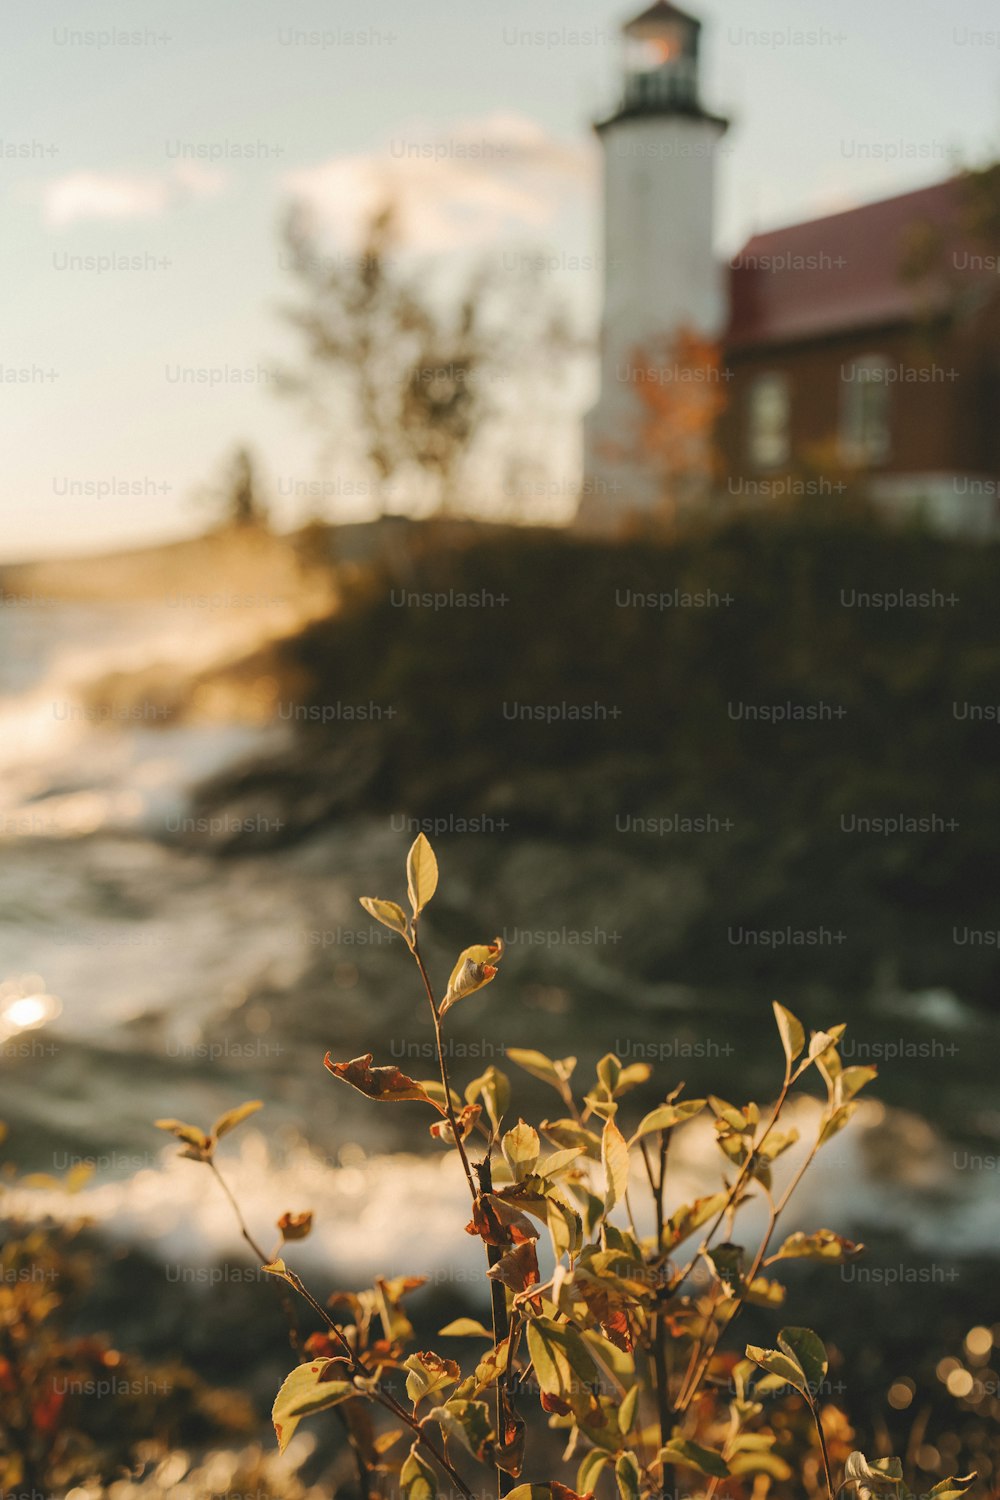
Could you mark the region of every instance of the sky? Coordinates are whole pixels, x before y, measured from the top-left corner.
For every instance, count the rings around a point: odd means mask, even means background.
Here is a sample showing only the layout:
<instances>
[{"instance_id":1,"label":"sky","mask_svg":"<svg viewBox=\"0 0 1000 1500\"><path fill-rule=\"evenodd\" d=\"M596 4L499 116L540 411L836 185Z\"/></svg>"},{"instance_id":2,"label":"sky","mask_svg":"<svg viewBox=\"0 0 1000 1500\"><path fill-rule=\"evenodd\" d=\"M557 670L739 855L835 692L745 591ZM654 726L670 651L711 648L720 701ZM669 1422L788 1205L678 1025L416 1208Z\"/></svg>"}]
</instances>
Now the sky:
<instances>
[{"instance_id":1,"label":"sky","mask_svg":"<svg viewBox=\"0 0 1000 1500\"><path fill-rule=\"evenodd\" d=\"M640 9L602 0L175 0L38 0L5 8L0 27L0 257L2 264L0 559L154 542L193 531L206 520L198 497L240 441L255 447L284 523L300 520L331 473L316 432L274 387L274 369L296 351L278 310L292 293L278 231L290 200L305 199L323 219L331 247L351 248L364 211L388 189L400 198L412 254L467 260L476 253L545 253L554 288L592 329L600 311L599 160L590 122L613 102L620 71L618 26ZM734 121L719 161L717 250L730 256L751 232L925 185L997 153L1000 136L1000 16L989 0L689 0L704 23L703 98ZM574 426L557 460L571 478L579 449ZM325 506L332 517L358 513L335 498Z\"/></svg>"}]
</instances>

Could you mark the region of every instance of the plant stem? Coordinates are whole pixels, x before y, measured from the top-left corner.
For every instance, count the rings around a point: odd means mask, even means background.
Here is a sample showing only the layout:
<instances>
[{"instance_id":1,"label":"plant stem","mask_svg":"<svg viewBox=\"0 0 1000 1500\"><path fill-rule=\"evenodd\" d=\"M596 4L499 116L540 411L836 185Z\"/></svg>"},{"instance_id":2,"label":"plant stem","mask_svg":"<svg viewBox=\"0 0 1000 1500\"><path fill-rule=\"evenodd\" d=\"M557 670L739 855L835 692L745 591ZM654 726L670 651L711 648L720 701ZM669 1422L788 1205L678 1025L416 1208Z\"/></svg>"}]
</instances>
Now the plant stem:
<instances>
[{"instance_id":1,"label":"plant stem","mask_svg":"<svg viewBox=\"0 0 1000 1500\"><path fill-rule=\"evenodd\" d=\"M652 1321L651 1336L655 1375L657 1408L661 1446L668 1441L670 1422L669 1386L662 1314L657 1310ZM658 1159L658 1171L655 1175L644 1140L640 1141L641 1152L652 1194L655 1214L657 1253L662 1249L664 1225L664 1190L670 1134L670 1129L660 1132Z\"/></svg>"},{"instance_id":2,"label":"plant stem","mask_svg":"<svg viewBox=\"0 0 1000 1500\"><path fill-rule=\"evenodd\" d=\"M810 1399L809 1404L816 1428L820 1445L824 1468L829 1500L834 1500L834 1492L829 1458L825 1436L819 1412L814 1403Z\"/></svg>"},{"instance_id":3,"label":"plant stem","mask_svg":"<svg viewBox=\"0 0 1000 1500\"><path fill-rule=\"evenodd\" d=\"M209 1157L208 1164L213 1174L223 1190L235 1214L242 1236L262 1265L269 1264L268 1257L253 1237L250 1232L238 1203L228 1184L219 1171L214 1159Z\"/></svg>"},{"instance_id":4,"label":"plant stem","mask_svg":"<svg viewBox=\"0 0 1000 1500\"><path fill-rule=\"evenodd\" d=\"M659 1167L655 1190L656 1223L657 1233L657 1246L661 1242L664 1226L664 1195L667 1159L671 1134L671 1130L667 1129L660 1132L659 1157Z\"/></svg>"},{"instance_id":5,"label":"plant stem","mask_svg":"<svg viewBox=\"0 0 1000 1500\"><path fill-rule=\"evenodd\" d=\"M682 1391L678 1404L678 1412L685 1411L693 1399L721 1338L735 1320L742 1308L754 1279L765 1262L765 1257L779 1217L787 1205L799 1183L819 1150L818 1137L776 1204L771 1200L767 1227L752 1264L743 1281L734 1305L724 1323L707 1344L689 1384L685 1382L687 1389Z\"/></svg>"},{"instance_id":6,"label":"plant stem","mask_svg":"<svg viewBox=\"0 0 1000 1500\"><path fill-rule=\"evenodd\" d=\"M490 1284L492 1321L494 1346L498 1348L503 1339L509 1337L509 1325L504 1284L495 1278L488 1278ZM476 1164L475 1169L481 1193L486 1194L492 1191L492 1172L490 1159L488 1155L483 1161ZM501 1441L504 1417L503 1398L499 1377L496 1384L495 1401L497 1437ZM505 1496L511 1487L510 1476L497 1464L497 1483L499 1496ZM499 1262L503 1252L501 1247L486 1244L487 1265L490 1269Z\"/></svg>"},{"instance_id":7,"label":"plant stem","mask_svg":"<svg viewBox=\"0 0 1000 1500\"><path fill-rule=\"evenodd\" d=\"M670 1407L664 1331L662 1325L662 1316L658 1311L653 1318L652 1336L656 1386L657 1408L661 1446L667 1442L669 1436L670 1418Z\"/></svg>"},{"instance_id":8,"label":"plant stem","mask_svg":"<svg viewBox=\"0 0 1000 1500\"><path fill-rule=\"evenodd\" d=\"M759 1139L753 1143L719 1212L703 1239L696 1253L681 1272L676 1283L678 1287L706 1250L718 1228L734 1203L742 1186L750 1172L756 1155L776 1124L788 1094L791 1080L786 1069L786 1076L774 1108L771 1118Z\"/></svg>"},{"instance_id":9,"label":"plant stem","mask_svg":"<svg viewBox=\"0 0 1000 1500\"><path fill-rule=\"evenodd\" d=\"M453 1105L440 1015L429 976L420 951L415 916L411 949L422 979L434 1026L436 1047L444 1096L444 1106L474 1204L484 1195L492 1191L492 1175L489 1148L483 1161L477 1164L474 1174L462 1137ZM506 1293L503 1284L494 1278L489 1278L490 1285L494 1346L498 1347L509 1332L506 1304ZM503 1396L498 1378L496 1390L496 1415L497 1439L501 1442L504 1421ZM498 1498L505 1496L511 1487L510 1475L496 1465ZM498 1262L503 1252L501 1248L486 1244L488 1270Z\"/></svg>"},{"instance_id":10,"label":"plant stem","mask_svg":"<svg viewBox=\"0 0 1000 1500\"><path fill-rule=\"evenodd\" d=\"M259 1261L261 1265L268 1265L269 1259L250 1232L238 1203L228 1184L219 1171L213 1157L209 1157L208 1165L227 1198L234 1212L243 1238ZM277 1289L289 1330L289 1341L293 1350L301 1362L303 1356L294 1305L279 1283Z\"/></svg>"},{"instance_id":11,"label":"plant stem","mask_svg":"<svg viewBox=\"0 0 1000 1500\"><path fill-rule=\"evenodd\" d=\"M414 1432L417 1440L428 1452L454 1483L466 1500L474 1500L473 1494L448 1459L425 1433L420 1423L388 1393L376 1388L366 1392L359 1390L359 1397L368 1394ZM317 1314L337 1340L354 1374L370 1382L371 1372L361 1364L341 1329L306 1287L297 1274L286 1268L287 1281ZM243 1237L256 1254L262 1265L269 1265L268 1259L249 1231L238 1202L212 1159L208 1163L231 1205L235 1214Z\"/></svg>"},{"instance_id":12,"label":"plant stem","mask_svg":"<svg viewBox=\"0 0 1000 1500\"><path fill-rule=\"evenodd\" d=\"M675 1289L681 1285L699 1259L705 1254L711 1241L719 1226L736 1203L740 1189L751 1173L757 1154L775 1126L788 1095L792 1079L790 1067L786 1065L784 1080L769 1121L759 1138L752 1143L722 1207L692 1258L680 1273L675 1283ZM682 1415L690 1405L701 1383L723 1330L719 1328L713 1340L708 1333L696 1350L682 1384L675 1408L676 1415ZM752 1275L756 1274L762 1255L759 1251L751 1276L745 1279L737 1303L725 1325L727 1329L742 1306ZM773 1228L773 1221L764 1242L765 1248Z\"/></svg>"},{"instance_id":13,"label":"plant stem","mask_svg":"<svg viewBox=\"0 0 1000 1500\"><path fill-rule=\"evenodd\" d=\"M451 1092L440 1017L428 974L419 949L415 920L411 949L422 979L433 1019L436 1047L443 1090L445 1112L453 1133L473 1201L478 1197L477 1190L471 1166L460 1132L451 1097Z\"/></svg>"}]
</instances>

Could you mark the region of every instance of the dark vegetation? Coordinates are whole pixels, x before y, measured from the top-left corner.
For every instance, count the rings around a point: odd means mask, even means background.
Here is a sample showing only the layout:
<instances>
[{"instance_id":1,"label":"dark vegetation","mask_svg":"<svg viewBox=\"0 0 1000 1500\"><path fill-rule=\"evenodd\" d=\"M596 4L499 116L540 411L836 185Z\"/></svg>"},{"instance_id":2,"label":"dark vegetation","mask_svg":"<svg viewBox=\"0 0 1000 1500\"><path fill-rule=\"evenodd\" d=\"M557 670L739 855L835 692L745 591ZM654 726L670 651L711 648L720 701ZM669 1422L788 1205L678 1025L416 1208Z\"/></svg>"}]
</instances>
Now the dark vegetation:
<instances>
[{"instance_id":1,"label":"dark vegetation","mask_svg":"<svg viewBox=\"0 0 1000 1500\"><path fill-rule=\"evenodd\" d=\"M367 811L449 820L505 819L510 836L618 848L649 864L651 874L682 867L702 896L670 939L637 931L628 953L638 972L679 982L770 986L816 974L816 948L792 942L777 948L730 941L729 929L845 932L822 948L823 976L835 987L951 988L987 1003L997 975L997 946L977 935L995 929L991 893L1000 870L993 832L1000 803L995 767L1000 650L995 627L996 549L911 531L886 531L859 510L845 519L815 512L742 519L665 544L644 537L620 546L519 530L496 531L457 549L434 546L434 527L414 528L405 559L354 570L343 610L292 641L280 666L300 716L294 752L205 789L208 804L271 794L287 807L286 839L315 832L324 822ZM900 592L926 601L902 607L850 607L841 600ZM900 832L854 831L853 819L927 819ZM708 604L636 605L635 596L674 597L675 590ZM744 706L784 709L785 722L739 719ZM665 818L708 819L708 832L648 823ZM445 608L412 601L413 596L445 596Z\"/></svg>"}]
</instances>

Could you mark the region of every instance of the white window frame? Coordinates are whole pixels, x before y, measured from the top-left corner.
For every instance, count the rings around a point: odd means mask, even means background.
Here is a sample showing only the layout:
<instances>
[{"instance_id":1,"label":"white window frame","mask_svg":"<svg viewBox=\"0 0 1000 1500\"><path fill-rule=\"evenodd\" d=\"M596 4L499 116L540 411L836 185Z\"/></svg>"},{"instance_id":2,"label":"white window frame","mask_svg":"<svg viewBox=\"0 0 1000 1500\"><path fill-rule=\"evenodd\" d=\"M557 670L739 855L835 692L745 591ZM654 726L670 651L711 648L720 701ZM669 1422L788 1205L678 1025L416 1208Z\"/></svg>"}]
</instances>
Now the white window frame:
<instances>
[{"instance_id":1,"label":"white window frame","mask_svg":"<svg viewBox=\"0 0 1000 1500\"><path fill-rule=\"evenodd\" d=\"M768 371L755 374L749 389L747 411L747 448L750 461L756 469L777 469L787 464L791 456L791 422L792 400L791 384L787 374L779 371ZM772 411L767 411L767 405L772 402L777 403Z\"/></svg>"},{"instance_id":2,"label":"white window frame","mask_svg":"<svg viewBox=\"0 0 1000 1500\"><path fill-rule=\"evenodd\" d=\"M842 459L851 465L864 468L879 466L888 461L892 453L892 417L891 386L886 376L890 366L890 360L883 354L872 353L855 358L841 369L842 386L840 420L840 444ZM881 379L871 378L879 370L883 373ZM847 370L853 371L853 378L847 378Z\"/></svg>"}]
</instances>

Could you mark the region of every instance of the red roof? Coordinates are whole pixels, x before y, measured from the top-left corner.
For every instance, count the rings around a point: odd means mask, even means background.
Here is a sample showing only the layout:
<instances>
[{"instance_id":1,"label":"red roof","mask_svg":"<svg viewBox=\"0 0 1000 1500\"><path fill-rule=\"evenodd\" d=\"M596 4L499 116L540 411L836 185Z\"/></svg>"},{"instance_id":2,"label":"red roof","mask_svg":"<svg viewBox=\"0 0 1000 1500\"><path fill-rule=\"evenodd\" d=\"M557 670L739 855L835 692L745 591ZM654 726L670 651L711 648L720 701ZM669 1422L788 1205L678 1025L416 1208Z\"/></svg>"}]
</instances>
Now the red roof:
<instances>
[{"instance_id":1,"label":"red roof","mask_svg":"<svg viewBox=\"0 0 1000 1500\"><path fill-rule=\"evenodd\" d=\"M927 188L830 216L753 236L730 264L730 320L725 342L731 348L792 342L863 328L911 322L932 303L942 304L947 291L942 281L914 283L901 276L901 267L915 229L928 224L942 235L946 255L967 241L961 232L962 182L958 177Z\"/></svg>"}]
</instances>

